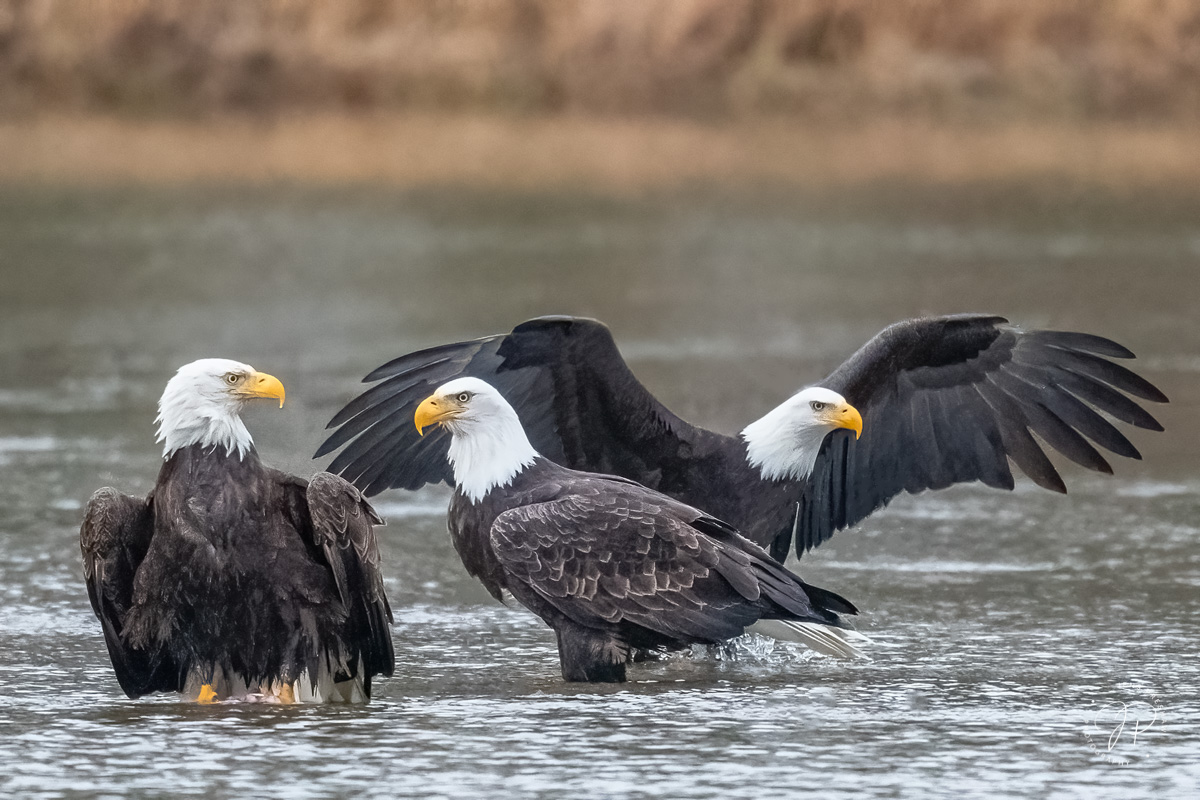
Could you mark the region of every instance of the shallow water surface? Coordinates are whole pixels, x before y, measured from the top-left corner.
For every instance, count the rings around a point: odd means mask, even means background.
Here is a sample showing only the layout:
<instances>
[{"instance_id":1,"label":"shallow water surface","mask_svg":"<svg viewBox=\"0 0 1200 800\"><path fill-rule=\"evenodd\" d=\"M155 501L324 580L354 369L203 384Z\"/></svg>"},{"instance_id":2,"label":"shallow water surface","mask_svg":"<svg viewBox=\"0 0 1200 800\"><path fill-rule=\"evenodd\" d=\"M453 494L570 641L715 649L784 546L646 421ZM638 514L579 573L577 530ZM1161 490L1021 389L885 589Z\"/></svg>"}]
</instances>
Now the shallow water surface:
<instances>
[{"instance_id":1,"label":"shallow water surface","mask_svg":"<svg viewBox=\"0 0 1200 800\"><path fill-rule=\"evenodd\" d=\"M1200 387L1200 202L1183 197L1076 198L1035 188L879 189L817 197L777 192L738 199L690 193L631 199L366 190L0 190L0 790L7 796L407 796L770 797L815 792L824 797L1185 796L1200 787L1200 619L1200 471L1197 391ZM1022 323L1088 330L1114 337L1144 357L1135 364L1174 399L1155 410L1169 432L1130 434L1146 461L1114 460L1115 478L1064 467L1071 495L1053 496L1023 481L1012 494L969 486L897 502L801 561L804 577L846 595L864 610L858 627L873 638L872 660L845 664L756 638L636 666L626 686L567 686L559 678L552 634L524 610L497 605L462 570L444 532L445 488L379 496L388 586L396 616L397 671L366 708L196 707L162 697L130 702L119 692L83 588L76 536L84 502L101 484L145 493L159 464L152 426L156 397L177 365L205 355L238 358L279 376L289 388L286 409L256 408L247 420L267 461L306 474L324 425L376 364L419 346L500 331L536 313L585 313L609 322L638 376L682 416L732 432L803 384L818 379L884 324L919 312L995 311Z\"/></svg>"}]
</instances>

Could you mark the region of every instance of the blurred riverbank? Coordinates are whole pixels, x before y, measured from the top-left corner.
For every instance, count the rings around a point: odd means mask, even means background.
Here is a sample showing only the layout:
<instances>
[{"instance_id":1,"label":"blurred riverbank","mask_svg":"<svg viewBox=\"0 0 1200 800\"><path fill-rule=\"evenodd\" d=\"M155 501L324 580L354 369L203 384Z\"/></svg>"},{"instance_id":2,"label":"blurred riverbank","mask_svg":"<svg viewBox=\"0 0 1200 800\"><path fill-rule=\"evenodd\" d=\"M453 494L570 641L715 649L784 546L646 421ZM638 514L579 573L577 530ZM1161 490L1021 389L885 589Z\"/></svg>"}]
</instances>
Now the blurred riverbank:
<instances>
[{"instance_id":1,"label":"blurred riverbank","mask_svg":"<svg viewBox=\"0 0 1200 800\"><path fill-rule=\"evenodd\" d=\"M0 0L0 181L57 183L296 182L642 191L701 183L730 187L855 185L892 180L927 184L1038 181L1084 189L1200 186L1200 4L1191 0L1068 0L1046 4L979 0L470 0Z\"/></svg>"},{"instance_id":2,"label":"blurred riverbank","mask_svg":"<svg viewBox=\"0 0 1200 800\"><path fill-rule=\"evenodd\" d=\"M944 125L912 120L881 120L866 124L806 124L779 118L709 123L662 117L622 118L566 115L527 117L474 114L322 114L265 119L227 115L199 120L149 120L107 116L49 115L0 123L0 182L65 184L276 183L363 183L403 187L456 185L524 189L587 187L602 191L633 192L718 183L726 187L781 186L851 186L891 180L929 184L1040 182L1123 192L1159 187L1188 191L1200 181L1199 129L1191 125L1016 123L999 126Z\"/></svg>"},{"instance_id":3,"label":"blurred riverbank","mask_svg":"<svg viewBox=\"0 0 1200 800\"><path fill-rule=\"evenodd\" d=\"M1200 7L1192 0L1057 0L1051 4L995 0L314 0L6 0L0 3L0 115L11 117L51 110L164 117L201 116L229 111L259 114L359 111L462 111L535 115L565 113L679 116L712 120L768 114L808 119L853 121L893 116L992 124L1021 120L1200 121Z\"/></svg>"}]
</instances>

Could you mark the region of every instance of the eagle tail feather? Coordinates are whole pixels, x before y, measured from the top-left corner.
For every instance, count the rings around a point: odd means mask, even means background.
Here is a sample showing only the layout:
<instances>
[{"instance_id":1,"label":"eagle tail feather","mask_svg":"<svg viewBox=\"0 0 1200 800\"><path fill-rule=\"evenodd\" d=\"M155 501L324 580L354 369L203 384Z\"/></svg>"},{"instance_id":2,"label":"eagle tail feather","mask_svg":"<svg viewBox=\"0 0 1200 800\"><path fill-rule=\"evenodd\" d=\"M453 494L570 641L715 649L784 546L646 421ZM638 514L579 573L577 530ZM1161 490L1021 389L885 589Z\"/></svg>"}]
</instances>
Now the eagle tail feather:
<instances>
[{"instance_id":1,"label":"eagle tail feather","mask_svg":"<svg viewBox=\"0 0 1200 800\"><path fill-rule=\"evenodd\" d=\"M747 628L747 632L760 634L777 640L802 644L817 652L839 658L852 659L869 659L862 647L871 641L867 636L852 630L816 623L790 620L762 619Z\"/></svg>"}]
</instances>

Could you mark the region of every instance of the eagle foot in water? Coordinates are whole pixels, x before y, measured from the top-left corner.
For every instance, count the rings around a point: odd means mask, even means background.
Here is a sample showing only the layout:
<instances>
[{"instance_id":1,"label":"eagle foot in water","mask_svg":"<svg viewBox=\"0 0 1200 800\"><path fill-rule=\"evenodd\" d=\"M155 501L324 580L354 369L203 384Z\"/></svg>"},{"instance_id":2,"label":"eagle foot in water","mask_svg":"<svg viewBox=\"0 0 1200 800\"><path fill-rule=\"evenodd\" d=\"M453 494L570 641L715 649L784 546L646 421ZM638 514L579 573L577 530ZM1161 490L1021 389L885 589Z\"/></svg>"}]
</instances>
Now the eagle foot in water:
<instances>
[{"instance_id":1,"label":"eagle foot in water","mask_svg":"<svg viewBox=\"0 0 1200 800\"><path fill-rule=\"evenodd\" d=\"M213 704L219 702L217 693L211 684L203 684L197 697L196 702L199 704Z\"/></svg>"}]
</instances>

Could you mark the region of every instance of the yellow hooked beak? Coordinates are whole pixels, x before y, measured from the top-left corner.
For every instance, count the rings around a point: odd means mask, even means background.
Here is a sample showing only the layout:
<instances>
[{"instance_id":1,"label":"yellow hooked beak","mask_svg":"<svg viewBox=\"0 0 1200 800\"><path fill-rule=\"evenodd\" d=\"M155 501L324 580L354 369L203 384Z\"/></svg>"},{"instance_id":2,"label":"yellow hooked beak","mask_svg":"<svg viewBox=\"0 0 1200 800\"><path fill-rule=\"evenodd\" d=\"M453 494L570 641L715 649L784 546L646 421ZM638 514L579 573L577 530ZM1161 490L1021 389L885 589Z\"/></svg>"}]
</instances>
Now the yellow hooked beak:
<instances>
[{"instance_id":1,"label":"yellow hooked beak","mask_svg":"<svg viewBox=\"0 0 1200 800\"><path fill-rule=\"evenodd\" d=\"M246 397L279 399L280 409L284 406L285 392L283 384L275 377L269 374L258 372L254 372L247 377L238 393Z\"/></svg>"},{"instance_id":2,"label":"yellow hooked beak","mask_svg":"<svg viewBox=\"0 0 1200 800\"><path fill-rule=\"evenodd\" d=\"M860 438L863 428L863 421L861 415L857 409L844 402L834 410L832 422L837 427L849 429L855 431L856 439Z\"/></svg>"},{"instance_id":3,"label":"yellow hooked beak","mask_svg":"<svg viewBox=\"0 0 1200 800\"><path fill-rule=\"evenodd\" d=\"M421 437L425 428L431 425L439 423L455 414L455 409L448 407L447 400L434 395L423 400L417 408L414 417L414 423Z\"/></svg>"}]
</instances>

